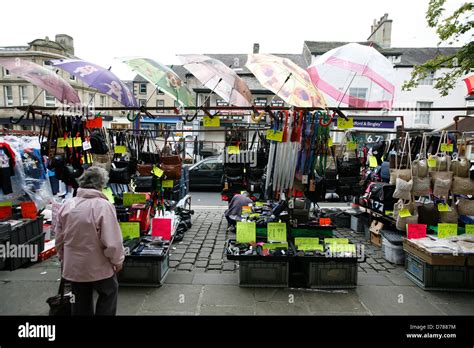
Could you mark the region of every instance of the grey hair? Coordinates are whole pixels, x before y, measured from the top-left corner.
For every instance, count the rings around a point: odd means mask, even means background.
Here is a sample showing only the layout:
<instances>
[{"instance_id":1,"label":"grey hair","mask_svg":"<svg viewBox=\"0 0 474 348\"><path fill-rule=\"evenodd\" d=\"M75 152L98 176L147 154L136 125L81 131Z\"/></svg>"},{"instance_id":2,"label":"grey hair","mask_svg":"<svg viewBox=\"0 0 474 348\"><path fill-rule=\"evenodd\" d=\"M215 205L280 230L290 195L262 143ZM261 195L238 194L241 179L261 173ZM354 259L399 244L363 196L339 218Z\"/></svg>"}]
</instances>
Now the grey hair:
<instances>
[{"instance_id":1,"label":"grey hair","mask_svg":"<svg viewBox=\"0 0 474 348\"><path fill-rule=\"evenodd\" d=\"M82 188L101 190L106 187L109 180L109 176L108 172L104 169L100 167L93 166L84 171L84 173L78 179L79 186Z\"/></svg>"}]
</instances>

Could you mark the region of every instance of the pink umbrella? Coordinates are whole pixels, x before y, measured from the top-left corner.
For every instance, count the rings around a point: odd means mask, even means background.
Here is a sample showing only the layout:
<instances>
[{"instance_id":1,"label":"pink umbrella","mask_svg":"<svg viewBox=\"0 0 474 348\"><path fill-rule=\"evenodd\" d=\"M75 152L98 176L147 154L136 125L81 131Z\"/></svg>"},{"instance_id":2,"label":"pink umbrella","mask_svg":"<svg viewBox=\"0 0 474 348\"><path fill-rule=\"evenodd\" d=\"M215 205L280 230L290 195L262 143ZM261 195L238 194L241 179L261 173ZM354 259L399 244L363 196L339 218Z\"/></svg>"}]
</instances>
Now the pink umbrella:
<instances>
[{"instance_id":1,"label":"pink umbrella","mask_svg":"<svg viewBox=\"0 0 474 348\"><path fill-rule=\"evenodd\" d=\"M2 66L13 74L19 76L55 96L61 103L74 105L82 103L77 93L70 84L67 83L63 78L52 71L38 64L18 58L0 58L0 66Z\"/></svg>"}]
</instances>

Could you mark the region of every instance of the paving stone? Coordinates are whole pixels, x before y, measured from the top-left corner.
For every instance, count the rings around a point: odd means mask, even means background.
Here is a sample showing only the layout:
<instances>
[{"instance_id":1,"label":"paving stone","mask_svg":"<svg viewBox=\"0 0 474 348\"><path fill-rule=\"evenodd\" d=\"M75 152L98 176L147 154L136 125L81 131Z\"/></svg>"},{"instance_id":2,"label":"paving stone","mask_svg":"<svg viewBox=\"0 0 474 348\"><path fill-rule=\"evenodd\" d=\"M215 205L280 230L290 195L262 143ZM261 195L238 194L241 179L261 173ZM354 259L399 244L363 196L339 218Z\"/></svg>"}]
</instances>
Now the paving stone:
<instances>
[{"instance_id":1,"label":"paving stone","mask_svg":"<svg viewBox=\"0 0 474 348\"><path fill-rule=\"evenodd\" d=\"M196 261L195 264L196 267L202 268L207 266L208 262L206 261Z\"/></svg>"},{"instance_id":2,"label":"paving stone","mask_svg":"<svg viewBox=\"0 0 474 348\"><path fill-rule=\"evenodd\" d=\"M380 271L384 270L386 269L382 266L378 264L374 264L372 265L374 269Z\"/></svg>"},{"instance_id":3,"label":"paving stone","mask_svg":"<svg viewBox=\"0 0 474 348\"><path fill-rule=\"evenodd\" d=\"M169 266L172 268L174 268L178 266L179 265L179 261L169 261Z\"/></svg>"},{"instance_id":4,"label":"paving stone","mask_svg":"<svg viewBox=\"0 0 474 348\"><path fill-rule=\"evenodd\" d=\"M179 255L173 254L170 257L170 261L178 261L182 259L183 258L183 254L177 254Z\"/></svg>"},{"instance_id":5,"label":"paving stone","mask_svg":"<svg viewBox=\"0 0 474 348\"><path fill-rule=\"evenodd\" d=\"M224 263L223 266L223 270L226 271L228 270L231 271L235 270L235 264L233 263Z\"/></svg>"},{"instance_id":6,"label":"paving stone","mask_svg":"<svg viewBox=\"0 0 474 348\"><path fill-rule=\"evenodd\" d=\"M206 268L209 270L220 270L222 269L222 265L218 264L211 264Z\"/></svg>"},{"instance_id":7,"label":"paving stone","mask_svg":"<svg viewBox=\"0 0 474 348\"><path fill-rule=\"evenodd\" d=\"M191 271L193 268L193 264L189 263L181 263L178 267L179 270Z\"/></svg>"}]
</instances>

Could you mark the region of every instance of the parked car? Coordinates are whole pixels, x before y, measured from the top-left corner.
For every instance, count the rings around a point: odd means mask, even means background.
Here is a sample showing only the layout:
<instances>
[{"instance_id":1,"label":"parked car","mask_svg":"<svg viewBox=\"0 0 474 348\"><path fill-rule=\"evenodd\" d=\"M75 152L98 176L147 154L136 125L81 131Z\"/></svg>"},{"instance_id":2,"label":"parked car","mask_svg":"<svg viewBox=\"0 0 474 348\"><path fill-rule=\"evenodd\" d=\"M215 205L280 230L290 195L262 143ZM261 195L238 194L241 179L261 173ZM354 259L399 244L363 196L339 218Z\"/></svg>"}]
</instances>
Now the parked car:
<instances>
[{"instance_id":1,"label":"parked car","mask_svg":"<svg viewBox=\"0 0 474 348\"><path fill-rule=\"evenodd\" d=\"M201 161L190 167L189 172L189 181L190 189L197 188L212 188L216 190L222 190L223 167L222 156L214 156L206 158Z\"/></svg>"}]
</instances>

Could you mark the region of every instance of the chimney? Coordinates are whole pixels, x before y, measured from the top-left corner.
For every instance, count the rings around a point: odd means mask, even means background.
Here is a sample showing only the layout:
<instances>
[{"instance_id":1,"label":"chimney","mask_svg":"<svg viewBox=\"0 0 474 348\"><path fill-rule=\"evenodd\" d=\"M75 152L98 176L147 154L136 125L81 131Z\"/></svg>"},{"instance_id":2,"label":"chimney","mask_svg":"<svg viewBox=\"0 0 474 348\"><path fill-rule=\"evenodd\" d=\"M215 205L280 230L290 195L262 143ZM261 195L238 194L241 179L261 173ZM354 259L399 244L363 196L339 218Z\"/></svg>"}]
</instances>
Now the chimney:
<instances>
[{"instance_id":1,"label":"chimney","mask_svg":"<svg viewBox=\"0 0 474 348\"><path fill-rule=\"evenodd\" d=\"M253 48L253 52L254 54L259 53L259 43L254 43Z\"/></svg>"},{"instance_id":2,"label":"chimney","mask_svg":"<svg viewBox=\"0 0 474 348\"><path fill-rule=\"evenodd\" d=\"M386 12L380 19L379 21L374 20L374 24L371 27L371 34L367 40L375 43L383 48L389 48L391 45L392 20L388 19L388 15Z\"/></svg>"},{"instance_id":3,"label":"chimney","mask_svg":"<svg viewBox=\"0 0 474 348\"><path fill-rule=\"evenodd\" d=\"M57 34L55 37L55 41L64 47L66 55L69 56L73 56L74 54L74 42L72 37L68 35L64 34Z\"/></svg>"}]
</instances>

